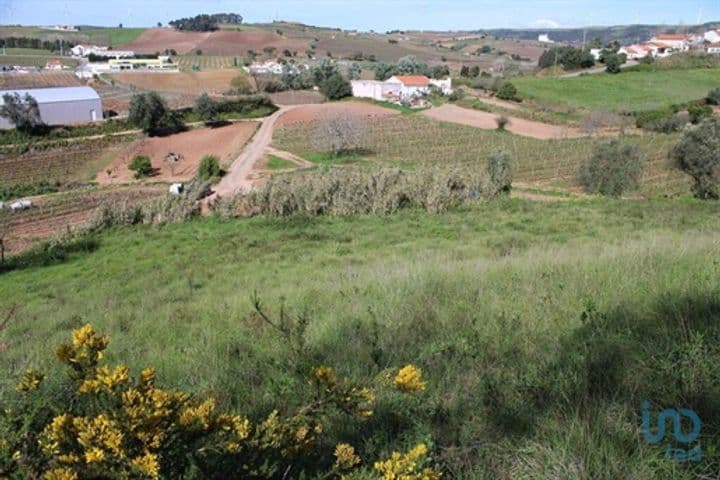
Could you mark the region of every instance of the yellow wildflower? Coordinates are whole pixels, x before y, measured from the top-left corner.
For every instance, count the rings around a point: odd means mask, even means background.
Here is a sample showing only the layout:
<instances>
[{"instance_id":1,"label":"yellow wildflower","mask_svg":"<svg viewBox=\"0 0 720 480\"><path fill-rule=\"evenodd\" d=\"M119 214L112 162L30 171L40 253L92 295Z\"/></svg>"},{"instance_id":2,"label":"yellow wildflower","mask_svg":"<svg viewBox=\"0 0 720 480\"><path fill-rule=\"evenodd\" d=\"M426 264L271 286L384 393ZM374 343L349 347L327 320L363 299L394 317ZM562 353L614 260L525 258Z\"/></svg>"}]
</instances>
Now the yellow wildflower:
<instances>
[{"instance_id":1,"label":"yellow wildflower","mask_svg":"<svg viewBox=\"0 0 720 480\"><path fill-rule=\"evenodd\" d=\"M138 457L132 460L132 464L142 472L149 477L156 480L159 476L160 467L157 455L147 452L142 456Z\"/></svg>"},{"instance_id":2,"label":"yellow wildflower","mask_svg":"<svg viewBox=\"0 0 720 480\"><path fill-rule=\"evenodd\" d=\"M199 425L202 429L207 430L210 426L212 420L211 416L215 408L215 399L209 398L196 407L186 407L181 411L179 421L180 425L184 426Z\"/></svg>"},{"instance_id":3,"label":"yellow wildflower","mask_svg":"<svg viewBox=\"0 0 720 480\"><path fill-rule=\"evenodd\" d=\"M21 452L19 451L15 451L12 456L12 460L17 462L18 461L22 458Z\"/></svg>"},{"instance_id":4,"label":"yellow wildflower","mask_svg":"<svg viewBox=\"0 0 720 480\"><path fill-rule=\"evenodd\" d=\"M140 376L140 384L143 389L150 389L154 388L155 384L156 372L153 368L147 368L142 370Z\"/></svg>"},{"instance_id":5,"label":"yellow wildflower","mask_svg":"<svg viewBox=\"0 0 720 480\"><path fill-rule=\"evenodd\" d=\"M401 391L410 393L425 390L427 384L422 379L422 371L418 368L412 365L408 365L400 369L395 379L395 384Z\"/></svg>"},{"instance_id":6,"label":"yellow wildflower","mask_svg":"<svg viewBox=\"0 0 720 480\"><path fill-rule=\"evenodd\" d=\"M86 450L86 461L88 461L87 452L91 452L90 457L94 459L98 458L99 454L94 450L106 449L120 457L124 456L122 449L123 435L119 430L117 424L106 416L102 414L93 419L79 418L74 419L73 425L77 430L77 440Z\"/></svg>"},{"instance_id":7,"label":"yellow wildflower","mask_svg":"<svg viewBox=\"0 0 720 480\"><path fill-rule=\"evenodd\" d=\"M226 449L228 453L238 453L241 449L241 445L235 442L228 442L227 446L226 444Z\"/></svg>"},{"instance_id":8,"label":"yellow wildflower","mask_svg":"<svg viewBox=\"0 0 720 480\"><path fill-rule=\"evenodd\" d=\"M354 448L350 445L342 443L337 445L334 452L334 456L336 457L335 466L340 469L350 469L361 462L360 458L355 452Z\"/></svg>"},{"instance_id":9,"label":"yellow wildflower","mask_svg":"<svg viewBox=\"0 0 720 480\"><path fill-rule=\"evenodd\" d=\"M78 393L84 394L104 392L109 393L118 385L128 382L129 378L129 371L127 366L118 366L112 371L106 366L102 366L97 369L94 378L84 380L80 385L78 389Z\"/></svg>"},{"instance_id":10,"label":"yellow wildflower","mask_svg":"<svg viewBox=\"0 0 720 480\"><path fill-rule=\"evenodd\" d=\"M78 480L78 475L74 471L68 468L57 468L46 472L43 476L43 480Z\"/></svg>"},{"instance_id":11,"label":"yellow wildflower","mask_svg":"<svg viewBox=\"0 0 720 480\"><path fill-rule=\"evenodd\" d=\"M93 463L97 463L102 462L105 458L105 453L101 448L93 447L85 452L85 460L87 464Z\"/></svg>"},{"instance_id":12,"label":"yellow wildflower","mask_svg":"<svg viewBox=\"0 0 720 480\"><path fill-rule=\"evenodd\" d=\"M24 374L20 382L16 387L18 391L25 392L29 392L37 390L44 379L45 375L36 371L29 369Z\"/></svg>"},{"instance_id":13,"label":"yellow wildflower","mask_svg":"<svg viewBox=\"0 0 720 480\"><path fill-rule=\"evenodd\" d=\"M331 367L325 366L321 366L314 369L313 374L314 378L320 383L331 387L335 385L337 381L335 371Z\"/></svg>"},{"instance_id":14,"label":"yellow wildflower","mask_svg":"<svg viewBox=\"0 0 720 480\"><path fill-rule=\"evenodd\" d=\"M382 474L382 480L439 480L441 477L441 473L431 468L423 467L422 465L427 454L427 448L424 444L420 444L415 447L405 454L398 452L393 452L388 460L384 461L376 462L374 468Z\"/></svg>"}]
</instances>

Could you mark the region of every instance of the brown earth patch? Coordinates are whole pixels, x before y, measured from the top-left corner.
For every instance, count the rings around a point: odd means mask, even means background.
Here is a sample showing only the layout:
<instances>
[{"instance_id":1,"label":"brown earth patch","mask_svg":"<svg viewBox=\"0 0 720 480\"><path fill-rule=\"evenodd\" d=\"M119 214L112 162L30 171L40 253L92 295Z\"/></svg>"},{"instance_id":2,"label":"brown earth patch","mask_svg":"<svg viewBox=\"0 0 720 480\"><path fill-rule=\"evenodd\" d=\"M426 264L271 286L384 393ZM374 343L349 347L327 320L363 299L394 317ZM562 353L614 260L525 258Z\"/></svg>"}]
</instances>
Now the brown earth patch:
<instances>
[{"instance_id":1,"label":"brown earth patch","mask_svg":"<svg viewBox=\"0 0 720 480\"><path fill-rule=\"evenodd\" d=\"M230 69L196 72L162 73L122 73L111 75L112 78L124 84L131 85L144 90L171 92L188 95L199 95L203 93L214 94L222 94L231 88L230 83L232 79L241 74L240 70Z\"/></svg>"},{"instance_id":2,"label":"brown earth patch","mask_svg":"<svg viewBox=\"0 0 720 480\"><path fill-rule=\"evenodd\" d=\"M120 184L136 182L134 174L127 166L137 154L149 156L155 172L150 181L172 182L189 180L194 177L201 160L206 155L214 155L219 158L221 166L228 166L242 148L253 135L258 126L258 122L239 122L231 125L214 128L201 128L163 137L147 137L133 143L118 156L105 171L99 172L96 179L99 184ZM181 160L176 163L166 162L165 157L171 153L181 155Z\"/></svg>"},{"instance_id":3,"label":"brown earth patch","mask_svg":"<svg viewBox=\"0 0 720 480\"><path fill-rule=\"evenodd\" d=\"M398 111L367 103L359 102L340 102L336 103L329 103L314 105L307 105L296 108L282 115L277 122L278 126L312 122L327 114L346 113L356 116L370 117L382 117L398 115Z\"/></svg>"},{"instance_id":4,"label":"brown earth patch","mask_svg":"<svg viewBox=\"0 0 720 480\"><path fill-rule=\"evenodd\" d=\"M435 120L461 124L489 130L497 129L496 119L499 115L491 113L462 108L454 105L447 104L440 107L424 111L422 114ZM578 129L547 124L515 117L509 117L509 122L505 129L518 135L541 139L553 139L576 138L584 136Z\"/></svg>"},{"instance_id":5,"label":"brown earth patch","mask_svg":"<svg viewBox=\"0 0 720 480\"><path fill-rule=\"evenodd\" d=\"M261 52L266 47L271 46L275 47L279 54L285 49L303 54L309 43L304 40L287 38L274 32L256 31L236 31L222 30L214 32L181 32L176 30L164 28L153 28L145 31L134 41L121 47L144 53L153 53L170 49L174 50L181 54L192 53L199 49L203 55L245 55L249 49Z\"/></svg>"}]
</instances>

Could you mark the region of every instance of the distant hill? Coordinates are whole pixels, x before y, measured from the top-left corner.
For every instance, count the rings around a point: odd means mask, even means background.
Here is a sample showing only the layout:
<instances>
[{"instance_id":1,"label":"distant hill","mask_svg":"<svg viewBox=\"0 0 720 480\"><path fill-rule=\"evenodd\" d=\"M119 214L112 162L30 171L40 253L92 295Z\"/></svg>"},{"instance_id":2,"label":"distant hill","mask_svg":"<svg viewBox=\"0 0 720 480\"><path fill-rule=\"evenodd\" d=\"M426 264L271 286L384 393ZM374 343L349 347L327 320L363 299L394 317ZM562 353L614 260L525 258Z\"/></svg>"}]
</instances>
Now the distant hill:
<instances>
[{"instance_id":1,"label":"distant hill","mask_svg":"<svg viewBox=\"0 0 720 480\"><path fill-rule=\"evenodd\" d=\"M496 29L479 31L496 37L503 38L526 40L537 40L539 34L549 34L551 40L566 43L581 43L584 37L588 40L598 37L605 43L616 40L623 44L630 44L649 40L653 36L659 33L703 33L709 30L720 28L720 21L714 21L699 25L632 25L559 29Z\"/></svg>"}]
</instances>

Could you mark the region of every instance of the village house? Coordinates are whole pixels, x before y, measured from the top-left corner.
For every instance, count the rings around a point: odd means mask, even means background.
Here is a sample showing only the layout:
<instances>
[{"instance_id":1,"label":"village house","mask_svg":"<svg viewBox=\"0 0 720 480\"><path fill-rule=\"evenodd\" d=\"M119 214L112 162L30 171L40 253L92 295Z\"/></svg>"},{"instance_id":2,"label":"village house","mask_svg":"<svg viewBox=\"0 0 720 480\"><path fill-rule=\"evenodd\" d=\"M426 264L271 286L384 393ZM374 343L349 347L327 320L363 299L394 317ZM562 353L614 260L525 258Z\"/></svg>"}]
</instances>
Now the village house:
<instances>
[{"instance_id":1,"label":"village house","mask_svg":"<svg viewBox=\"0 0 720 480\"><path fill-rule=\"evenodd\" d=\"M621 48L618 52L620 54L625 54L628 60L638 60L653 55L653 49L646 45L641 44L637 44Z\"/></svg>"},{"instance_id":2,"label":"village house","mask_svg":"<svg viewBox=\"0 0 720 480\"><path fill-rule=\"evenodd\" d=\"M281 75L283 72L284 65L274 61L268 61L263 63L254 63L245 69L250 73L256 75Z\"/></svg>"},{"instance_id":3,"label":"village house","mask_svg":"<svg viewBox=\"0 0 720 480\"><path fill-rule=\"evenodd\" d=\"M352 81L353 96L361 98L369 98L379 101L386 101L395 103L410 102L421 98L429 94L433 86L439 89L442 94L448 95L453 92L451 79L438 80L429 78L422 75L412 75L410 76L394 76L385 81L359 80Z\"/></svg>"},{"instance_id":4,"label":"village house","mask_svg":"<svg viewBox=\"0 0 720 480\"><path fill-rule=\"evenodd\" d=\"M704 35L704 41L708 44L720 44L720 30L713 30L706 32Z\"/></svg>"},{"instance_id":5,"label":"village house","mask_svg":"<svg viewBox=\"0 0 720 480\"><path fill-rule=\"evenodd\" d=\"M650 39L650 44L654 44L660 48L670 49L674 52L680 52L689 50L691 42L691 40L687 35L681 34L658 34Z\"/></svg>"},{"instance_id":6,"label":"village house","mask_svg":"<svg viewBox=\"0 0 720 480\"><path fill-rule=\"evenodd\" d=\"M61 70L63 69L63 65L61 61L56 59L51 59L46 62L45 69L48 70Z\"/></svg>"}]
</instances>

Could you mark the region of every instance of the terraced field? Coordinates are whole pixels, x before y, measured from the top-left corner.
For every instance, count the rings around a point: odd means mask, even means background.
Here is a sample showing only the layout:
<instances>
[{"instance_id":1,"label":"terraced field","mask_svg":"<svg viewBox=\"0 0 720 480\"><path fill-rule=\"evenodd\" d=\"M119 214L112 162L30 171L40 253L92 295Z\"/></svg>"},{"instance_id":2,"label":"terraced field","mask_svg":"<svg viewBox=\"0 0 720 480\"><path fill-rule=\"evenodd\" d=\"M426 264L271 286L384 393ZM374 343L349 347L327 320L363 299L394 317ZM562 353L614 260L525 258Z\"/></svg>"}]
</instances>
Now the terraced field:
<instances>
[{"instance_id":1,"label":"terraced field","mask_svg":"<svg viewBox=\"0 0 720 480\"><path fill-rule=\"evenodd\" d=\"M506 132L489 131L465 126L439 122L413 115L409 116L378 117L366 123L367 132L363 141L363 159L386 165L411 167L419 165L461 164L482 166L491 152L501 150L509 152L516 163L516 180L526 183L573 189L577 188L576 176L581 162L592 155L595 140L588 138L560 140L541 140L513 135ZM637 144L647 158L646 179L642 191L644 195L671 195L689 192L688 178L667 166L667 151L679 140L677 135L654 134L641 136L627 136L626 141ZM309 140L315 135L316 125L313 121L282 126L276 131L274 137L274 146L311 160L318 152L313 151Z\"/></svg>"},{"instance_id":2,"label":"terraced field","mask_svg":"<svg viewBox=\"0 0 720 480\"><path fill-rule=\"evenodd\" d=\"M91 181L97 172L103 169L105 165L109 164L126 143L132 140L134 136L126 137L112 137L96 140L71 143L56 148L33 150L20 154L11 150L0 152L0 186L12 186L18 184L35 184L43 181L53 183L58 182L65 184Z\"/></svg>"},{"instance_id":3,"label":"terraced field","mask_svg":"<svg viewBox=\"0 0 720 480\"><path fill-rule=\"evenodd\" d=\"M136 203L144 202L166 194L166 186L138 186L108 189L99 189L95 188L55 194L32 198L33 205L30 209L13 214L8 217L7 231L5 242L7 253L13 254L24 250L53 237L81 227L91 219L96 208L106 202L119 203L123 202Z\"/></svg>"},{"instance_id":4,"label":"terraced field","mask_svg":"<svg viewBox=\"0 0 720 480\"><path fill-rule=\"evenodd\" d=\"M180 69L184 71L191 71L195 67L199 68L200 71L234 68L238 69L242 64L243 56L233 55L220 56L190 55L185 55L181 56L172 57L173 62L179 65Z\"/></svg>"},{"instance_id":5,"label":"terraced field","mask_svg":"<svg viewBox=\"0 0 720 480\"><path fill-rule=\"evenodd\" d=\"M8 72L0 74L0 89L7 89L36 88L79 86L84 84L70 71L42 71L44 72L22 74L18 73Z\"/></svg>"}]
</instances>

